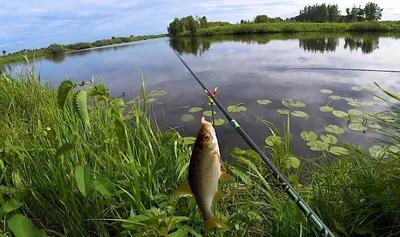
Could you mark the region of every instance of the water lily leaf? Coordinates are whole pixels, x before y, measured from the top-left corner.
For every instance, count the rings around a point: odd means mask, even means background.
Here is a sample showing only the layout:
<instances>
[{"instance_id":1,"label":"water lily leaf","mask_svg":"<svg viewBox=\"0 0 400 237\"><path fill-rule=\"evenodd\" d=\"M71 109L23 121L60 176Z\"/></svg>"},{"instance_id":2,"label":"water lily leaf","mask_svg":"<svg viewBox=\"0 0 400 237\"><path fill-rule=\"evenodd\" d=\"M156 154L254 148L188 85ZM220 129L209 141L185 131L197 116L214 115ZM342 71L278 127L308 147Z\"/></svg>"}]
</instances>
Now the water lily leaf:
<instances>
[{"instance_id":1,"label":"water lily leaf","mask_svg":"<svg viewBox=\"0 0 400 237\"><path fill-rule=\"evenodd\" d=\"M281 137L272 135L270 136L269 136L265 139L265 143L269 146L275 146L273 145L277 144L281 143Z\"/></svg>"},{"instance_id":2,"label":"water lily leaf","mask_svg":"<svg viewBox=\"0 0 400 237\"><path fill-rule=\"evenodd\" d=\"M315 151L319 151L328 150L329 146L329 144L325 142L320 140L318 140L311 142L307 143L307 145L311 145L310 149Z\"/></svg>"},{"instance_id":3,"label":"water lily leaf","mask_svg":"<svg viewBox=\"0 0 400 237\"><path fill-rule=\"evenodd\" d=\"M308 114L302 111L295 111L291 112L292 115L297 117L308 118L309 116Z\"/></svg>"},{"instance_id":4,"label":"water lily leaf","mask_svg":"<svg viewBox=\"0 0 400 237\"><path fill-rule=\"evenodd\" d=\"M269 100L257 100L257 104L258 103L262 105L267 105L271 103L273 103Z\"/></svg>"},{"instance_id":5,"label":"water lily leaf","mask_svg":"<svg viewBox=\"0 0 400 237\"><path fill-rule=\"evenodd\" d=\"M357 123L351 123L349 126L350 129L354 131L359 131L363 132L363 131L367 130L367 126L366 128L363 124Z\"/></svg>"},{"instance_id":6,"label":"water lily leaf","mask_svg":"<svg viewBox=\"0 0 400 237\"><path fill-rule=\"evenodd\" d=\"M318 109L322 112L330 112L334 110L334 108L329 106L322 106Z\"/></svg>"},{"instance_id":7,"label":"water lily leaf","mask_svg":"<svg viewBox=\"0 0 400 237\"><path fill-rule=\"evenodd\" d=\"M391 145L390 147L389 145L389 150L394 153L399 153L400 152L400 148L397 146Z\"/></svg>"},{"instance_id":8,"label":"water lily leaf","mask_svg":"<svg viewBox=\"0 0 400 237\"><path fill-rule=\"evenodd\" d=\"M312 131L308 132L307 131L303 131L300 135L301 135L302 139L309 142L315 141L318 137L316 133Z\"/></svg>"},{"instance_id":9,"label":"water lily leaf","mask_svg":"<svg viewBox=\"0 0 400 237\"><path fill-rule=\"evenodd\" d=\"M350 88L354 91L360 91L364 89L358 86L354 86Z\"/></svg>"},{"instance_id":10,"label":"water lily leaf","mask_svg":"<svg viewBox=\"0 0 400 237\"><path fill-rule=\"evenodd\" d=\"M225 120L221 118L217 118L219 119L215 119L215 123L212 125L216 126L220 126L224 124L225 122Z\"/></svg>"},{"instance_id":11,"label":"water lily leaf","mask_svg":"<svg viewBox=\"0 0 400 237\"><path fill-rule=\"evenodd\" d=\"M168 94L168 92L164 90L156 90L151 92L147 95L150 97L164 96Z\"/></svg>"},{"instance_id":12,"label":"water lily leaf","mask_svg":"<svg viewBox=\"0 0 400 237\"><path fill-rule=\"evenodd\" d=\"M283 101L282 99L282 104L287 107L289 107L293 104L293 100L291 99L284 99Z\"/></svg>"},{"instance_id":13,"label":"water lily leaf","mask_svg":"<svg viewBox=\"0 0 400 237\"><path fill-rule=\"evenodd\" d=\"M369 124L366 126L372 129L381 129L381 126L380 125L375 123L376 124Z\"/></svg>"},{"instance_id":14,"label":"water lily leaf","mask_svg":"<svg viewBox=\"0 0 400 237\"><path fill-rule=\"evenodd\" d=\"M296 169L299 168L300 164L300 160L296 157L292 156L289 158L291 166Z\"/></svg>"},{"instance_id":15,"label":"water lily leaf","mask_svg":"<svg viewBox=\"0 0 400 237\"><path fill-rule=\"evenodd\" d=\"M333 91L328 89L320 89L322 90L318 90L322 93L329 94L333 93Z\"/></svg>"},{"instance_id":16,"label":"water lily leaf","mask_svg":"<svg viewBox=\"0 0 400 237\"><path fill-rule=\"evenodd\" d=\"M188 112L192 112L193 113L201 111L203 109L200 107L193 107L189 109Z\"/></svg>"},{"instance_id":17,"label":"water lily leaf","mask_svg":"<svg viewBox=\"0 0 400 237\"><path fill-rule=\"evenodd\" d=\"M375 96L372 98L377 101L381 101L381 102L385 101L385 100L379 97Z\"/></svg>"},{"instance_id":18,"label":"water lily leaf","mask_svg":"<svg viewBox=\"0 0 400 237\"><path fill-rule=\"evenodd\" d=\"M215 111L207 110L208 111L204 111L203 114L205 116L212 116L213 113L215 116L216 112Z\"/></svg>"},{"instance_id":19,"label":"water lily leaf","mask_svg":"<svg viewBox=\"0 0 400 237\"><path fill-rule=\"evenodd\" d=\"M357 101L355 99L348 97L342 97L342 99L346 100L348 102L352 102Z\"/></svg>"},{"instance_id":20,"label":"water lily leaf","mask_svg":"<svg viewBox=\"0 0 400 237\"><path fill-rule=\"evenodd\" d=\"M356 123L363 123L363 119L361 118L354 118L356 119L351 119L351 122Z\"/></svg>"},{"instance_id":21,"label":"water lily leaf","mask_svg":"<svg viewBox=\"0 0 400 237\"><path fill-rule=\"evenodd\" d=\"M348 112L349 115L355 116L359 116L363 114L363 112L357 109L349 109Z\"/></svg>"},{"instance_id":22,"label":"water lily leaf","mask_svg":"<svg viewBox=\"0 0 400 237\"><path fill-rule=\"evenodd\" d=\"M332 113L334 115L337 117L348 117L349 115L345 112L337 110L333 110Z\"/></svg>"},{"instance_id":23,"label":"water lily leaf","mask_svg":"<svg viewBox=\"0 0 400 237\"><path fill-rule=\"evenodd\" d=\"M329 125L325 127L325 130L328 132L335 134L342 134L344 133L344 129L336 125Z\"/></svg>"},{"instance_id":24,"label":"water lily leaf","mask_svg":"<svg viewBox=\"0 0 400 237\"><path fill-rule=\"evenodd\" d=\"M372 106L377 106L377 103L370 101L365 101L360 103L362 104L360 105L365 106L369 106L374 107Z\"/></svg>"},{"instance_id":25,"label":"water lily leaf","mask_svg":"<svg viewBox=\"0 0 400 237\"><path fill-rule=\"evenodd\" d=\"M181 120L185 122L188 122L194 119L194 117L193 116L189 114L186 114L181 116Z\"/></svg>"},{"instance_id":26,"label":"water lily leaf","mask_svg":"<svg viewBox=\"0 0 400 237\"><path fill-rule=\"evenodd\" d=\"M231 105L227 107L228 112L242 112L247 111L247 108L245 106L241 105Z\"/></svg>"},{"instance_id":27,"label":"water lily leaf","mask_svg":"<svg viewBox=\"0 0 400 237\"><path fill-rule=\"evenodd\" d=\"M330 95L329 98L333 100L339 100L343 97L336 95Z\"/></svg>"},{"instance_id":28,"label":"water lily leaf","mask_svg":"<svg viewBox=\"0 0 400 237\"><path fill-rule=\"evenodd\" d=\"M284 110L278 109L277 112L283 115L287 115L291 112L289 110L285 109Z\"/></svg>"},{"instance_id":29,"label":"water lily leaf","mask_svg":"<svg viewBox=\"0 0 400 237\"><path fill-rule=\"evenodd\" d=\"M321 135L321 140L325 142L326 143L331 144L335 144L337 143L337 139L334 135L328 134L324 135Z\"/></svg>"},{"instance_id":30,"label":"water lily leaf","mask_svg":"<svg viewBox=\"0 0 400 237\"><path fill-rule=\"evenodd\" d=\"M373 156L379 158L380 158L385 155L385 151L382 146L376 145L374 145L369 148L369 153Z\"/></svg>"},{"instance_id":31,"label":"water lily leaf","mask_svg":"<svg viewBox=\"0 0 400 237\"><path fill-rule=\"evenodd\" d=\"M329 151L331 153L335 155L347 155L349 154L348 149L342 147L334 146L330 148Z\"/></svg>"}]
</instances>

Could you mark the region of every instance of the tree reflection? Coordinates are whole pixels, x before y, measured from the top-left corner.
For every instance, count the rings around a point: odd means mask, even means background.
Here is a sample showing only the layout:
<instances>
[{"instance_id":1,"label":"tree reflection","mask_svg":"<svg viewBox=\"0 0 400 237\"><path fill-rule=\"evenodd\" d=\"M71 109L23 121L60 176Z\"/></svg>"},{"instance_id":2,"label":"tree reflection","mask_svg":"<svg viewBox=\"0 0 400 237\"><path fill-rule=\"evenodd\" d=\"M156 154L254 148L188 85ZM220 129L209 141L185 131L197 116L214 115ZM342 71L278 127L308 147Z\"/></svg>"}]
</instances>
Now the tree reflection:
<instances>
[{"instance_id":1,"label":"tree reflection","mask_svg":"<svg viewBox=\"0 0 400 237\"><path fill-rule=\"evenodd\" d=\"M305 51L316 52L323 52L321 53L328 52L332 52L336 51L336 47L339 45L339 39L337 38L317 38L315 39L299 39L299 47L304 49Z\"/></svg>"},{"instance_id":2,"label":"tree reflection","mask_svg":"<svg viewBox=\"0 0 400 237\"><path fill-rule=\"evenodd\" d=\"M344 48L347 49L347 48L351 51L352 51L360 49L365 54L369 54L373 52L374 50L379 49L379 36L375 35L364 35L360 37L346 37L345 40Z\"/></svg>"}]
</instances>

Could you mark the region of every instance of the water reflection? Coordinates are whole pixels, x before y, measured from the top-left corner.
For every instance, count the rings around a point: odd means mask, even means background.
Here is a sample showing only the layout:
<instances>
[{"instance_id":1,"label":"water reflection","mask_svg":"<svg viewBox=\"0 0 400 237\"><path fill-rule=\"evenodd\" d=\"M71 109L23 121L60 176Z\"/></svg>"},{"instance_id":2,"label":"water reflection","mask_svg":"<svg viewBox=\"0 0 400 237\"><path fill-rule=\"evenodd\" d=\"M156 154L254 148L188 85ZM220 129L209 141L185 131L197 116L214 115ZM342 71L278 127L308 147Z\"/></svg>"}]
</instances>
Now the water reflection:
<instances>
[{"instance_id":1,"label":"water reflection","mask_svg":"<svg viewBox=\"0 0 400 237\"><path fill-rule=\"evenodd\" d=\"M305 51L314 52L334 52L336 51L336 47L339 46L339 39L337 38L319 38L315 39L299 39L299 47L303 48Z\"/></svg>"},{"instance_id":2,"label":"water reflection","mask_svg":"<svg viewBox=\"0 0 400 237\"><path fill-rule=\"evenodd\" d=\"M369 54L373 52L375 50L379 48L379 36L375 35L368 35L368 34L361 37L347 37L343 40L345 41L344 47L345 49L349 48L351 52L352 51L360 49L365 54Z\"/></svg>"}]
</instances>

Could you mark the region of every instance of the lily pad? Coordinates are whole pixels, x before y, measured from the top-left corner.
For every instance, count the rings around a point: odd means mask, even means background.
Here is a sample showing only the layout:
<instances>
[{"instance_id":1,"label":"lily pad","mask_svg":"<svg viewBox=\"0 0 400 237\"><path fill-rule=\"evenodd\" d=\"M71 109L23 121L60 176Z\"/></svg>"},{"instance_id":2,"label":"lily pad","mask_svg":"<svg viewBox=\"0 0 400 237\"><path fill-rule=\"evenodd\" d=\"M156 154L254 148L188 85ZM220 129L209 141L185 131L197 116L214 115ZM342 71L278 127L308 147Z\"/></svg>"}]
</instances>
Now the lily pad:
<instances>
[{"instance_id":1,"label":"lily pad","mask_svg":"<svg viewBox=\"0 0 400 237\"><path fill-rule=\"evenodd\" d=\"M205 116L212 116L213 113L215 116L216 112L215 111L207 110L208 111L204 111L203 114Z\"/></svg>"},{"instance_id":2,"label":"lily pad","mask_svg":"<svg viewBox=\"0 0 400 237\"><path fill-rule=\"evenodd\" d=\"M241 105L231 105L227 107L228 112L242 112L247 111L247 108L245 106Z\"/></svg>"},{"instance_id":3,"label":"lily pad","mask_svg":"<svg viewBox=\"0 0 400 237\"><path fill-rule=\"evenodd\" d=\"M372 98L377 101L381 101L381 102L385 101L385 100L379 97L375 96Z\"/></svg>"},{"instance_id":4,"label":"lily pad","mask_svg":"<svg viewBox=\"0 0 400 237\"><path fill-rule=\"evenodd\" d=\"M363 114L363 112L357 109L349 109L348 112L349 115L355 116L359 116Z\"/></svg>"},{"instance_id":5,"label":"lily pad","mask_svg":"<svg viewBox=\"0 0 400 237\"><path fill-rule=\"evenodd\" d=\"M291 112L289 110L285 109L284 110L278 109L277 112L283 115L287 115Z\"/></svg>"},{"instance_id":6,"label":"lily pad","mask_svg":"<svg viewBox=\"0 0 400 237\"><path fill-rule=\"evenodd\" d=\"M302 111L295 111L291 112L292 115L297 117L308 118L309 116L308 114Z\"/></svg>"},{"instance_id":7,"label":"lily pad","mask_svg":"<svg viewBox=\"0 0 400 237\"><path fill-rule=\"evenodd\" d=\"M325 142L325 143L332 144L336 144L337 142L337 138L334 136L330 134L325 134L327 135L321 135L321 140Z\"/></svg>"},{"instance_id":8,"label":"lily pad","mask_svg":"<svg viewBox=\"0 0 400 237\"><path fill-rule=\"evenodd\" d=\"M296 157L292 156L289 158L291 166L296 169L299 168L300 164L300 160Z\"/></svg>"},{"instance_id":9,"label":"lily pad","mask_svg":"<svg viewBox=\"0 0 400 237\"><path fill-rule=\"evenodd\" d=\"M257 100L257 104L258 103L262 105L267 105L271 103L273 103L269 100Z\"/></svg>"},{"instance_id":10,"label":"lily pad","mask_svg":"<svg viewBox=\"0 0 400 237\"><path fill-rule=\"evenodd\" d=\"M399 153L400 152L400 148L397 146L391 145L390 147L389 145L389 150L394 153Z\"/></svg>"},{"instance_id":11,"label":"lily pad","mask_svg":"<svg viewBox=\"0 0 400 237\"><path fill-rule=\"evenodd\" d=\"M277 144L281 143L281 137L272 135L270 136L269 136L265 139L265 143L269 146L275 146L273 145Z\"/></svg>"},{"instance_id":12,"label":"lily pad","mask_svg":"<svg viewBox=\"0 0 400 237\"><path fill-rule=\"evenodd\" d=\"M349 126L350 129L354 131L359 131L363 132L363 131L367 130L367 126L366 128L363 124L359 123L351 123Z\"/></svg>"},{"instance_id":13,"label":"lily pad","mask_svg":"<svg viewBox=\"0 0 400 237\"><path fill-rule=\"evenodd\" d=\"M312 131L308 132L307 131L303 131L300 135L301 135L302 139L309 142L315 141L318 137L316 133Z\"/></svg>"},{"instance_id":14,"label":"lily pad","mask_svg":"<svg viewBox=\"0 0 400 237\"><path fill-rule=\"evenodd\" d=\"M365 106L369 106L374 107L372 106L376 106L378 105L374 102L370 101L365 101L360 103L362 104L360 105Z\"/></svg>"},{"instance_id":15,"label":"lily pad","mask_svg":"<svg viewBox=\"0 0 400 237\"><path fill-rule=\"evenodd\" d=\"M333 110L332 113L334 115L337 117L348 117L349 115L345 112L337 110Z\"/></svg>"},{"instance_id":16,"label":"lily pad","mask_svg":"<svg viewBox=\"0 0 400 237\"><path fill-rule=\"evenodd\" d=\"M381 129L381 126L380 125L375 123L376 124L369 124L366 126L372 129Z\"/></svg>"},{"instance_id":17,"label":"lily pad","mask_svg":"<svg viewBox=\"0 0 400 237\"><path fill-rule=\"evenodd\" d=\"M289 107L293 104L293 100L291 99L284 99L283 101L282 99L282 104L287 107Z\"/></svg>"},{"instance_id":18,"label":"lily pad","mask_svg":"<svg viewBox=\"0 0 400 237\"><path fill-rule=\"evenodd\" d=\"M188 112L194 113L197 112L201 111L203 109L200 107L194 107L190 108Z\"/></svg>"},{"instance_id":19,"label":"lily pad","mask_svg":"<svg viewBox=\"0 0 400 237\"><path fill-rule=\"evenodd\" d=\"M221 118L217 118L219 119L215 119L214 127L215 126L222 126L225 122L225 120Z\"/></svg>"},{"instance_id":20,"label":"lily pad","mask_svg":"<svg viewBox=\"0 0 400 237\"><path fill-rule=\"evenodd\" d=\"M346 100L348 102L352 102L357 101L355 99L348 97L342 97L342 99Z\"/></svg>"},{"instance_id":21,"label":"lily pad","mask_svg":"<svg viewBox=\"0 0 400 237\"><path fill-rule=\"evenodd\" d=\"M148 94L148 96L152 97L159 96L164 96L168 94L168 92L164 90L155 90L157 91L153 91Z\"/></svg>"},{"instance_id":22,"label":"lily pad","mask_svg":"<svg viewBox=\"0 0 400 237\"><path fill-rule=\"evenodd\" d=\"M356 101L352 101L348 102L349 105L359 107L364 105L360 102Z\"/></svg>"},{"instance_id":23,"label":"lily pad","mask_svg":"<svg viewBox=\"0 0 400 237\"><path fill-rule=\"evenodd\" d=\"M334 146L330 148L329 151L331 153L335 155L347 155L349 154L348 149L342 147Z\"/></svg>"},{"instance_id":24,"label":"lily pad","mask_svg":"<svg viewBox=\"0 0 400 237\"><path fill-rule=\"evenodd\" d=\"M379 158L380 158L385 155L385 151L382 146L376 145L374 145L369 148L369 153L373 156Z\"/></svg>"},{"instance_id":25,"label":"lily pad","mask_svg":"<svg viewBox=\"0 0 400 237\"><path fill-rule=\"evenodd\" d=\"M307 106L303 103L298 101L296 103L292 103L291 106L294 107L303 107Z\"/></svg>"},{"instance_id":26,"label":"lily pad","mask_svg":"<svg viewBox=\"0 0 400 237\"><path fill-rule=\"evenodd\" d=\"M328 150L329 146L329 144L325 142L320 140L315 140L317 141L310 142L306 144L311 146L310 149L315 151L319 151Z\"/></svg>"},{"instance_id":27,"label":"lily pad","mask_svg":"<svg viewBox=\"0 0 400 237\"><path fill-rule=\"evenodd\" d=\"M333 91L328 89L320 89L322 90L318 90L322 93L329 94L333 93Z\"/></svg>"},{"instance_id":28,"label":"lily pad","mask_svg":"<svg viewBox=\"0 0 400 237\"><path fill-rule=\"evenodd\" d=\"M329 125L325 127L325 130L328 132L335 134L342 134L344 133L344 129L336 125Z\"/></svg>"},{"instance_id":29,"label":"lily pad","mask_svg":"<svg viewBox=\"0 0 400 237\"><path fill-rule=\"evenodd\" d=\"M334 108L329 106L322 106L318 109L322 112L330 112L334 110Z\"/></svg>"},{"instance_id":30,"label":"lily pad","mask_svg":"<svg viewBox=\"0 0 400 237\"><path fill-rule=\"evenodd\" d=\"M331 99L334 100L339 100L343 97L336 95L332 95L328 97Z\"/></svg>"},{"instance_id":31,"label":"lily pad","mask_svg":"<svg viewBox=\"0 0 400 237\"><path fill-rule=\"evenodd\" d=\"M193 116L189 114L186 114L181 116L181 120L185 122L188 122L194 119L194 117Z\"/></svg>"},{"instance_id":32,"label":"lily pad","mask_svg":"<svg viewBox=\"0 0 400 237\"><path fill-rule=\"evenodd\" d=\"M360 91L364 89L358 86L354 86L350 88L354 91Z\"/></svg>"}]
</instances>

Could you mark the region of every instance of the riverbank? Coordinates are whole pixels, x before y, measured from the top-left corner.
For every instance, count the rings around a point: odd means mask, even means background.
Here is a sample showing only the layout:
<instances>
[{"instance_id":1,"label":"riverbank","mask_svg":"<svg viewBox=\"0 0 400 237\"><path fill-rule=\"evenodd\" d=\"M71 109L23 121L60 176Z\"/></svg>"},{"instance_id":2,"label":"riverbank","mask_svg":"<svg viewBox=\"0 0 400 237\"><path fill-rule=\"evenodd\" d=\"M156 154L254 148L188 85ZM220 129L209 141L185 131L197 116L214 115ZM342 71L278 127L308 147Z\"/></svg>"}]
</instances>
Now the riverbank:
<instances>
[{"instance_id":1,"label":"riverbank","mask_svg":"<svg viewBox=\"0 0 400 237\"><path fill-rule=\"evenodd\" d=\"M278 33L312 32L367 32L400 32L400 22L368 22L346 23L314 23L292 22L274 22L272 23L259 23L239 24L235 24L219 26L215 26L200 28L197 31L194 35L198 36L224 35L245 34L255 34ZM193 35L188 31L184 32L177 36L189 36Z\"/></svg>"},{"instance_id":2,"label":"riverbank","mask_svg":"<svg viewBox=\"0 0 400 237\"><path fill-rule=\"evenodd\" d=\"M25 60L25 56L29 59L37 58L46 56L50 56L64 53L68 53L80 50L112 45L117 45L122 43L126 43L144 40L166 37L166 34L161 34L157 35L132 36L126 37L113 37L109 39L98 40L93 42L80 42L72 44L63 45L57 44L53 44L45 48L26 51L9 54L5 56L0 56L0 65L2 65L14 62Z\"/></svg>"}]
</instances>

